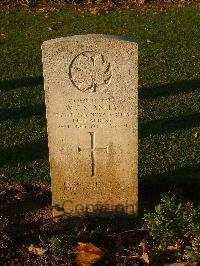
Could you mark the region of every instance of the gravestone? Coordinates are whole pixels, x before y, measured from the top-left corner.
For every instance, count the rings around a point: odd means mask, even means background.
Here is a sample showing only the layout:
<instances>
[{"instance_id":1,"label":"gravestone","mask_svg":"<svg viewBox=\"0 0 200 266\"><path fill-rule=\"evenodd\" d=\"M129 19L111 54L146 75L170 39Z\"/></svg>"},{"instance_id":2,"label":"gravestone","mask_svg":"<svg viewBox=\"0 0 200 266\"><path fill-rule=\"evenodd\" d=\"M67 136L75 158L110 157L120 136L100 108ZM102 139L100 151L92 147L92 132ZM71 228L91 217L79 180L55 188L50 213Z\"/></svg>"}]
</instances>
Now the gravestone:
<instances>
[{"instance_id":1,"label":"gravestone","mask_svg":"<svg viewBox=\"0 0 200 266\"><path fill-rule=\"evenodd\" d=\"M71 216L84 216L90 214L98 215L107 214L137 214L138 190L137 178L138 166L138 120L137 116L138 102L138 91L137 84L138 80L137 45L134 41L124 37L100 35L86 35L84 36L75 36L45 41L42 46L45 92L50 168L52 183L52 190L53 212L54 217Z\"/></svg>"}]
</instances>

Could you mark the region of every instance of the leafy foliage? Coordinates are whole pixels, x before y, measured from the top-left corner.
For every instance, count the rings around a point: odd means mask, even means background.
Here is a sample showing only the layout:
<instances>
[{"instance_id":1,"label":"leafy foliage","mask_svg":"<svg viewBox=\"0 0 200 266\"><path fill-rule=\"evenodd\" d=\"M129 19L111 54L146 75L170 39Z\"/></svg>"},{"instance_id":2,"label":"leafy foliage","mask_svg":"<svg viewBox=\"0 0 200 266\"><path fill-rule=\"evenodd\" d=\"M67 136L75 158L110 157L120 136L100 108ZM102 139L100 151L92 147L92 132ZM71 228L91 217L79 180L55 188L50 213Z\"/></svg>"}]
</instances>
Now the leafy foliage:
<instances>
[{"instance_id":1,"label":"leafy foliage","mask_svg":"<svg viewBox=\"0 0 200 266\"><path fill-rule=\"evenodd\" d=\"M44 256L50 256L52 260L52 262L57 263L66 263L71 261L73 257L72 250L72 244L69 242L63 237L56 235L54 235L51 237L46 241L44 239L40 238L41 243L48 251L48 255L44 254Z\"/></svg>"},{"instance_id":2,"label":"leafy foliage","mask_svg":"<svg viewBox=\"0 0 200 266\"><path fill-rule=\"evenodd\" d=\"M158 252L160 251L171 250L174 255L179 258L190 259L196 261L200 261L200 207L195 208L192 206L190 206L190 202L182 203L175 199L175 197L171 197L167 195L168 196L162 196L162 203L155 207L155 211L148 213L144 215L144 227L142 228L149 230L150 237L149 241L150 241L153 247L154 251Z\"/></svg>"}]
</instances>

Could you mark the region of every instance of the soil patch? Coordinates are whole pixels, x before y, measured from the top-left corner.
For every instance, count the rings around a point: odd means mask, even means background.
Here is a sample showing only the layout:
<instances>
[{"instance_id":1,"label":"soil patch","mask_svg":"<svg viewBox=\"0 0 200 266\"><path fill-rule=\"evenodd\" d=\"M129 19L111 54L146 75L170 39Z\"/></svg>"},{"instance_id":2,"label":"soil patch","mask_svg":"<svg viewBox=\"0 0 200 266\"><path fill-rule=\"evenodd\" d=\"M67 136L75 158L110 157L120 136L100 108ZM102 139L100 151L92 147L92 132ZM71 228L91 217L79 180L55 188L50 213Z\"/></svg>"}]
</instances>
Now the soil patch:
<instances>
[{"instance_id":1,"label":"soil patch","mask_svg":"<svg viewBox=\"0 0 200 266\"><path fill-rule=\"evenodd\" d=\"M49 185L40 183L30 184L25 184L23 185L15 183L10 184L6 183L4 184L0 184L0 232L3 234L0 242L0 247L1 251L0 253L2 265L31 265L31 262L36 259L28 253L27 246L31 243L38 242L38 236L41 234L45 234L53 228L51 212L51 198ZM48 229L46 226L48 223Z\"/></svg>"},{"instance_id":2,"label":"soil patch","mask_svg":"<svg viewBox=\"0 0 200 266\"><path fill-rule=\"evenodd\" d=\"M72 218L65 221L55 222L52 217L51 199L50 184L39 183L4 183L0 184L0 231L1 235L0 242L0 260L3 265L37 265L41 266L46 265L74 265L74 255L73 251L74 247L78 245L78 242L90 242L105 251L104 261L110 265L123 265L121 264L116 264L116 260L128 262L124 265L142 266L147 265L143 258L145 249L149 247L141 243L146 243L147 232L140 230L141 226L141 222L136 220L131 217L119 217L121 219L95 218L85 220ZM40 256L30 251L30 246L46 249L45 255ZM164 265L159 262L158 258L156 257L151 259L155 261L154 266ZM193 202L187 201L188 208L193 206ZM131 256L125 253L125 251L130 252L131 247ZM163 259L167 262L167 257ZM199 204L198 200L195 205ZM98 264L101 265L109 265L107 264ZM65 253L65 257L61 256Z\"/></svg>"}]
</instances>

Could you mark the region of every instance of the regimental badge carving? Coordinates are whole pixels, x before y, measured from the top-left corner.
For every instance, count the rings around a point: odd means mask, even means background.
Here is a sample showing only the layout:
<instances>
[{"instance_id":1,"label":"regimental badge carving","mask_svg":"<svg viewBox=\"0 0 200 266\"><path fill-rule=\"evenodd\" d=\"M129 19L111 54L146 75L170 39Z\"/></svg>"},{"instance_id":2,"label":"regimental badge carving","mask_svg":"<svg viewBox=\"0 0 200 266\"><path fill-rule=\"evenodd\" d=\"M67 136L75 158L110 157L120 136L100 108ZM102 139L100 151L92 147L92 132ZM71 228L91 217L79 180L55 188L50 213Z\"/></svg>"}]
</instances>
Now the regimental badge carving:
<instances>
[{"instance_id":1,"label":"regimental badge carving","mask_svg":"<svg viewBox=\"0 0 200 266\"><path fill-rule=\"evenodd\" d=\"M69 76L71 81L76 88L81 91L86 92L95 92L102 87L109 84L111 80L112 76L111 66L104 54L98 54L94 52L90 51L85 51L87 52L83 52L75 57L72 61L69 67Z\"/></svg>"}]
</instances>

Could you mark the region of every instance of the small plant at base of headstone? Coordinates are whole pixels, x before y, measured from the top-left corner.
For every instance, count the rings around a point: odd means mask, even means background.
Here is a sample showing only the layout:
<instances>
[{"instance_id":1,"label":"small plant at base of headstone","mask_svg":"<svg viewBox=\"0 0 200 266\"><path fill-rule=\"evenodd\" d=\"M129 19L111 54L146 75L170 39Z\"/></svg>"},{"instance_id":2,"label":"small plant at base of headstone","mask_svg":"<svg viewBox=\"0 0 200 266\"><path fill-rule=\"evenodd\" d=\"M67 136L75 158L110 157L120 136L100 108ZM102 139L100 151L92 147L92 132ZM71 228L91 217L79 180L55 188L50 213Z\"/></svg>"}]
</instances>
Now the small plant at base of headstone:
<instances>
[{"instance_id":1,"label":"small plant at base of headstone","mask_svg":"<svg viewBox=\"0 0 200 266\"><path fill-rule=\"evenodd\" d=\"M55 236L51 236L48 240L40 239L42 246L45 247L47 251L46 255L52 262L53 263L67 263L67 265L70 265L73 259L73 255L72 248L73 246L71 242L67 239L58 235L53 235Z\"/></svg>"},{"instance_id":2,"label":"small plant at base of headstone","mask_svg":"<svg viewBox=\"0 0 200 266\"><path fill-rule=\"evenodd\" d=\"M166 253L170 256L177 260L190 261L195 261L200 262L200 208L198 207L196 208L189 204L183 202L179 202L173 197L166 196L162 196L162 203L156 206L154 212L151 212L144 215L144 224L143 229L149 230L149 242L152 247L153 253Z\"/></svg>"}]
</instances>

